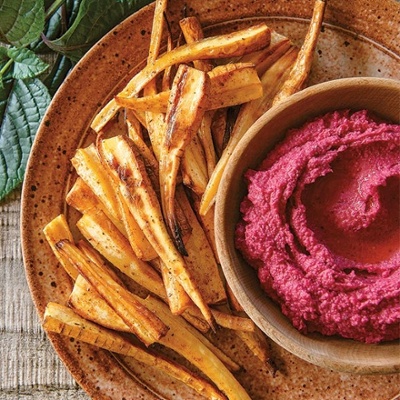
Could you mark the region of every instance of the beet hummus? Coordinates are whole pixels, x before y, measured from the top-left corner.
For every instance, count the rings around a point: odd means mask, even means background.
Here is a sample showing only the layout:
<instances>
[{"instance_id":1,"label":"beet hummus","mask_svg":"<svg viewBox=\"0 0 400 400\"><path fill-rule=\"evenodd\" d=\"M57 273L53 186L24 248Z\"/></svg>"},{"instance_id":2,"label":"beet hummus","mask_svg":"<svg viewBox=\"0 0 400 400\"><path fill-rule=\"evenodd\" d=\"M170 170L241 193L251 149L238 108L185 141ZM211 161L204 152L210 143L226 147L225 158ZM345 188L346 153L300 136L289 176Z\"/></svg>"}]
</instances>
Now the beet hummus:
<instances>
[{"instance_id":1,"label":"beet hummus","mask_svg":"<svg viewBox=\"0 0 400 400\"><path fill-rule=\"evenodd\" d=\"M241 217L236 230L236 245L250 265L257 269L259 279L265 292L280 304L282 311L302 333L319 332L325 335L337 335L368 343L376 343L400 338L400 125L385 123L364 110L360 111L341 110L329 113L306 123L300 128L289 131L284 140L270 152L257 171L247 171L248 193L241 205Z\"/></svg>"}]
</instances>

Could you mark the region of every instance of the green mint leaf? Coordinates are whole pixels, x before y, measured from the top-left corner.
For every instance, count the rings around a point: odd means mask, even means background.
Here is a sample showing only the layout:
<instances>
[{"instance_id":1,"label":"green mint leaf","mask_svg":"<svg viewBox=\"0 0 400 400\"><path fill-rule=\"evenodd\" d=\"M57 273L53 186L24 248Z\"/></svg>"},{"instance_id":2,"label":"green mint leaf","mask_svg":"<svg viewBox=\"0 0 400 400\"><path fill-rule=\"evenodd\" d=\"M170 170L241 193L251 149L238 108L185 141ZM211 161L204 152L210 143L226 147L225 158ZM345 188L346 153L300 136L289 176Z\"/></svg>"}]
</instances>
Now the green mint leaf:
<instances>
[{"instance_id":1,"label":"green mint leaf","mask_svg":"<svg viewBox=\"0 0 400 400\"><path fill-rule=\"evenodd\" d=\"M28 158L33 140L42 119L51 99L46 87L38 78L34 78L26 80L16 80L6 83L5 88L0 89L0 117L2 122L0 128L0 199L2 199L22 182L25 171Z\"/></svg>"},{"instance_id":2,"label":"green mint leaf","mask_svg":"<svg viewBox=\"0 0 400 400\"><path fill-rule=\"evenodd\" d=\"M44 28L43 33L47 38L51 40L55 39L61 35L62 29L62 25L61 8L57 10L57 11L46 23ZM47 46L43 41L41 36L36 40L29 44L29 49L37 53L46 53L50 50Z\"/></svg>"},{"instance_id":3,"label":"green mint leaf","mask_svg":"<svg viewBox=\"0 0 400 400\"><path fill-rule=\"evenodd\" d=\"M50 48L67 56L73 61L78 61L88 49L112 28L131 14L147 4L151 3L151 0L102 0L100 7L98 0L82 0L80 5L78 14L74 22L63 36L56 40L45 41Z\"/></svg>"},{"instance_id":4,"label":"green mint leaf","mask_svg":"<svg viewBox=\"0 0 400 400\"><path fill-rule=\"evenodd\" d=\"M43 33L46 40L54 40L61 36L72 24L78 13L80 4L82 0L65 0L63 3L51 17L47 21ZM29 48L36 53L48 53L50 50L46 44L42 37L30 44ZM53 0L49 2L45 0L45 9L47 10L52 4Z\"/></svg>"},{"instance_id":5,"label":"green mint leaf","mask_svg":"<svg viewBox=\"0 0 400 400\"><path fill-rule=\"evenodd\" d=\"M15 46L23 47L28 45L39 37L44 28L45 20L44 0L0 0L0 41L6 42Z\"/></svg>"},{"instance_id":6,"label":"green mint leaf","mask_svg":"<svg viewBox=\"0 0 400 400\"><path fill-rule=\"evenodd\" d=\"M22 48L10 47L7 52L8 56L14 61L13 66L13 70L12 74L13 78L17 79L21 79L32 78L37 76L43 73L49 66L48 64L43 61L32 51L26 48Z\"/></svg>"}]
</instances>

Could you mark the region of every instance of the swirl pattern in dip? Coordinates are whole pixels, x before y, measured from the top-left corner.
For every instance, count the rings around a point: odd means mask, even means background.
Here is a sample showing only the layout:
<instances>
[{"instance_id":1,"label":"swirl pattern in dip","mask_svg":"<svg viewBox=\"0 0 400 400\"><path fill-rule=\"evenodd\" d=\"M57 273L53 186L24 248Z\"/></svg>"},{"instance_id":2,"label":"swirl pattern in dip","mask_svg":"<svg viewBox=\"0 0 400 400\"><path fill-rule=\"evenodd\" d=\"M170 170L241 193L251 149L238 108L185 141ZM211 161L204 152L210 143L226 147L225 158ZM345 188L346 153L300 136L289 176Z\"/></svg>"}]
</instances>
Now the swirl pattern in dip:
<instances>
[{"instance_id":1,"label":"swirl pattern in dip","mask_svg":"<svg viewBox=\"0 0 400 400\"><path fill-rule=\"evenodd\" d=\"M300 128L289 131L284 140L270 152L257 171L247 171L248 193L241 205L242 218L236 228L236 245L246 259L257 271L262 287L270 297L279 302L283 312L301 332L319 332L326 335L338 335L368 343L397 339L400 333L400 126L381 121L366 111L341 110L329 113L306 123Z\"/></svg>"}]
</instances>

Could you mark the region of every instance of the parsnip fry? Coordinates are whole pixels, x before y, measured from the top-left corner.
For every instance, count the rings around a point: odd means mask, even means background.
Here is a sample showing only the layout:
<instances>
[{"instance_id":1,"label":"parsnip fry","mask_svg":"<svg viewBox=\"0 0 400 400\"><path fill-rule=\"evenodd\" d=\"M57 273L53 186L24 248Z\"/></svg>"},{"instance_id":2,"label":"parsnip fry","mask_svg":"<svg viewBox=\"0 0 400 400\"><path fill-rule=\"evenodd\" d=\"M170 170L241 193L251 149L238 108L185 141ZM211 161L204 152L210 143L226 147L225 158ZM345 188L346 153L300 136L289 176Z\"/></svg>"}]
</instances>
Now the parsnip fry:
<instances>
[{"instance_id":1,"label":"parsnip fry","mask_svg":"<svg viewBox=\"0 0 400 400\"><path fill-rule=\"evenodd\" d=\"M188 296L179 283L176 278L173 278L168 269L159 258L152 260L152 264L156 264L158 269L163 276L163 282L156 272L146 263L136 257L125 237L117 231L105 215L98 211L94 210L90 210L83 215L77 222L77 227L89 243L113 265L126 275L142 286L151 293L156 295L165 301L169 304L172 312L182 315L198 329L203 332L207 331L209 326L199 314Z\"/></svg>"},{"instance_id":2,"label":"parsnip fry","mask_svg":"<svg viewBox=\"0 0 400 400\"><path fill-rule=\"evenodd\" d=\"M211 176L201 202L200 209L200 214L205 215L214 203L219 184L224 170L230 156L233 152L237 144L246 131L257 118L264 112L271 107L273 99L281 87L288 74L288 71L293 64L297 53L289 41L281 39L278 42L265 49L261 50L257 55L251 54L244 56L242 60L255 62L258 73L262 74L261 82L263 90L263 96L244 104L241 108L228 144L224 148L223 143L224 138L219 138L223 152Z\"/></svg>"},{"instance_id":3,"label":"parsnip fry","mask_svg":"<svg viewBox=\"0 0 400 400\"><path fill-rule=\"evenodd\" d=\"M240 58L238 62L244 64L249 63L253 64L259 76L261 76L280 58L292 47L293 47L293 43L289 39L274 32L273 33L271 39L271 45L260 50L259 51L247 54Z\"/></svg>"},{"instance_id":4,"label":"parsnip fry","mask_svg":"<svg viewBox=\"0 0 400 400\"><path fill-rule=\"evenodd\" d=\"M237 63L218 66L208 73L210 80L210 88L207 109L211 110L243 104L261 97L263 94L263 87L256 70L253 64L247 63Z\"/></svg>"},{"instance_id":5,"label":"parsnip fry","mask_svg":"<svg viewBox=\"0 0 400 400\"><path fill-rule=\"evenodd\" d=\"M125 228L118 229L107 215L103 204L99 201L98 197L94 194L90 187L79 177L78 177L70 191L68 193L66 199L67 203L79 211L83 214L86 214L91 212L96 213L101 213L103 219L102 223L114 231L113 235L119 237L123 237L124 243L126 242L126 245L132 248L128 241L125 240L126 236L121 233L121 231L126 232ZM135 259L137 258L135 254ZM152 259L154 256L152 254Z\"/></svg>"},{"instance_id":6,"label":"parsnip fry","mask_svg":"<svg viewBox=\"0 0 400 400\"><path fill-rule=\"evenodd\" d=\"M201 333L196 329L181 316L173 315L168 311L168 307L163 306L159 304L160 302L152 296L148 296L146 299L142 299L143 304L150 307L149 302L154 307L160 317L165 316L165 321L168 321L168 325L173 332L178 331L187 331L189 336L188 340L191 340L191 336L194 336L197 341L201 342L201 346L207 347L215 356L219 358L222 362L229 370L229 371L236 372L240 370L240 366L234 361L211 342L207 338L206 336ZM170 347L167 344L166 347ZM182 355L186 357L184 353Z\"/></svg>"},{"instance_id":7,"label":"parsnip fry","mask_svg":"<svg viewBox=\"0 0 400 400\"><path fill-rule=\"evenodd\" d=\"M183 382L203 396L209 399L222 400L227 399L223 394L207 381L180 365L160 355L146 350L113 331L101 327L82 318L67 307L54 303L48 303L45 310L43 326L46 331L53 332L65 335L96 346L115 353L131 357L146 365L154 367L174 378Z\"/></svg>"},{"instance_id":8,"label":"parsnip fry","mask_svg":"<svg viewBox=\"0 0 400 400\"><path fill-rule=\"evenodd\" d=\"M77 268L82 275L129 327L134 334L147 346L159 340L168 331L168 327L152 312L142 305L138 297L127 290L112 279L110 275L99 266L84 256L78 248L67 240L59 241L57 246L61 254L69 259Z\"/></svg>"},{"instance_id":9,"label":"parsnip fry","mask_svg":"<svg viewBox=\"0 0 400 400\"><path fill-rule=\"evenodd\" d=\"M64 214L60 214L51 221L44 227L43 231L47 241L56 257L65 270L72 279L75 280L79 274L79 272L75 265L66 257L65 257L58 251L57 244L60 240L66 239L72 241L73 237Z\"/></svg>"},{"instance_id":10,"label":"parsnip fry","mask_svg":"<svg viewBox=\"0 0 400 400\"><path fill-rule=\"evenodd\" d=\"M244 389L231 373L215 354L211 351L188 330L176 320L167 307L161 302L154 298L148 297L144 301L147 307L159 316L172 329L163 337L158 342L174 350L183 356L210 378L213 383L231 400L245 399L249 400L250 398Z\"/></svg>"},{"instance_id":11,"label":"parsnip fry","mask_svg":"<svg viewBox=\"0 0 400 400\"><path fill-rule=\"evenodd\" d=\"M64 215L62 214L52 220L44 229L45 235L54 253L60 261L60 262L75 282L72 292L69 299L76 308L79 309L81 315L89 319L96 321L100 321L104 326L119 330L125 330L129 331L128 327L100 296L92 289L90 285L80 274L74 263L71 262L69 258L62 255L58 250L57 243L65 239L72 241L73 239ZM90 257L95 257L97 262L101 264L102 262L94 252L93 248L83 245L86 253L90 252ZM117 279L115 275L112 276Z\"/></svg>"},{"instance_id":12,"label":"parsnip fry","mask_svg":"<svg viewBox=\"0 0 400 400\"><path fill-rule=\"evenodd\" d=\"M126 110L126 116L127 116L126 120L128 128L128 134L130 138L138 149L143 158L144 161L149 172L149 176L153 184L154 185L158 185L159 179L159 164L151 149L148 146L143 139L143 138L136 134L135 129L132 129L132 123L135 119L133 114L130 110Z\"/></svg>"},{"instance_id":13,"label":"parsnip fry","mask_svg":"<svg viewBox=\"0 0 400 400\"><path fill-rule=\"evenodd\" d=\"M316 0L314 6L312 18L303 44L298 54L296 61L291 69L288 79L284 83L282 88L275 98L274 97L273 105L277 104L287 97L303 88L303 85L309 75L317 43L323 20L324 13L326 5L326 0Z\"/></svg>"},{"instance_id":14,"label":"parsnip fry","mask_svg":"<svg viewBox=\"0 0 400 400\"><path fill-rule=\"evenodd\" d=\"M145 113L146 124L153 152L157 160L160 160L160 155L162 143L163 142L166 129L165 114L156 110L153 112L151 108L144 109L148 112ZM152 82L146 86L144 92L147 98L157 94L154 87L154 91L151 90ZM169 92L165 92L169 96Z\"/></svg>"},{"instance_id":15,"label":"parsnip fry","mask_svg":"<svg viewBox=\"0 0 400 400\"><path fill-rule=\"evenodd\" d=\"M131 330L115 311L103 299L81 275L79 274L69 299L69 303L79 315L104 327L124 332L131 332ZM234 361L213 344L202 334L196 329L185 321L176 316L172 320L173 322L170 328L175 329L185 329L211 351L226 365L229 370L233 371L237 371L241 368ZM145 307L146 305L146 300L137 298ZM185 318L189 316L186 312ZM189 317L189 321L193 321ZM219 313L216 314L219 318Z\"/></svg>"},{"instance_id":16,"label":"parsnip fry","mask_svg":"<svg viewBox=\"0 0 400 400\"><path fill-rule=\"evenodd\" d=\"M69 305L74 309L77 314L86 319L94 322L104 327L118 331L130 332L131 330L114 310L109 305L92 287L81 275L78 275L71 293L68 300Z\"/></svg>"},{"instance_id":17,"label":"parsnip fry","mask_svg":"<svg viewBox=\"0 0 400 400\"><path fill-rule=\"evenodd\" d=\"M180 254L175 247L167 231L164 221L161 209L157 196L152 187L143 163L136 149L131 144L126 137L119 136L102 141L103 149L103 154L106 158L106 160L119 176L121 192L127 199L131 211L146 236L161 259L168 268L170 272L180 283L194 303L198 306L207 322L214 328L214 319L196 284L187 269L185 262Z\"/></svg>"},{"instance_id":18,"label":"parsnip fry","mask_svg":"<svg viewBox=\"0 0 400 400\"><path fill-rule=\"evenodd\" d=\"M159 160L160 149L163 138L163 134L165 131L164 115L157 111L153 113L150 108L144 110L146 126L152 146L153 151L157 160ZM148 66L154 64L159 55L161 35L161 32L164 25L164 17L167 1L161 0L156 2L155 7L155 11L153 21L156 25L155 29L152 33L150 40L150 49L147 61ZM147 83L143 85L143 91L145 95L157 95L157 87L155 75L153 78L149 79ZM171 50L169 46L172 46L172 41L168 38L168 51ZM137 96L131 95L132 98Z\"/></svg>"},{"instance_id":19,"label":"parsnip fry","mask_svg":"<svg viewBox=\"0 0 400 400\"><path fill-rule=\"evenodd\" d=\"M191 16L180 20L179 24L185 39L188 44L196 42L200 40L204 39L204 33L199 20L197 17ZM194 67L198 69L206 72L210 71L213 67L212 63L208 60L198 59L200 60L194 60L193 63Z\"/></svg>"},{"instance_id":20,"label":"parsnip fry","mask_svg":"<svg viewBox=\"0 0 400 400\"><path fill-rule=\"evenodd\" d=\"M251 333L255 332L256 328L253 322L250 318L234 315L230 313L217 310L213 309L212 311L217 323L222 327L236 331L246 332L247 333Z\"/></svg>"},{"instance_id":21,"label":"parsnip fry","mask_svg":"<svg viewBox=\"0 0 400 400\"><path fill-rule=\"evenodd\" d=\"M152 27L149 50L148 57L148 63L153 63L157 58L159 53L162 36L163 27L164 23L164 16L167 8L168 0L155 0L155 6Z\"/></svg>"},{"instance_id":22,"label":"parsnip fry","mask_svg":"<svg viewBox=\"0 0 400 400\"><path fill-rule=\"evenodd\" d=\"M203 147L207 168L207 182L213 171L214 170L217 158L212 137L211 130L212 112L206 112L203 118L198 132L198 136ZM196 17L188 17L183 19L179 22L182 32L187 43L192 43L204 39L204 34L199 19ZM195 60L193 63L194 67L202 71L207 72L211 71L213 68L212 62L208 60ZM209 103L213 98L211 87L210 89ZM206 186L202 187L201 194L204 192ZM219 98L221 93L217 93Z\"/></svg>"},{"instance_id":23,"label":"parsnip fry","mask_svg":"<svg viewBox=\"0 0 400 400\"><path fill-rule=\"evenodd\" d=\"M134 97L130 98L126 97L116 97L115 100L118 105L127 109L143 112L144 111L151 113L161 113L165 114L167 109L168 100L170 95L170 90L166 90L161 92L150 94L148 88L143 97Z\"/></svg>"},{"instance_id":24,"label":"parsnip fry","mask_svg":"<svg viewBox=\"0 0 400 400\"><path fill-rule=\"evenodd\" d=\"M263 89L263 96L245 104L241 108L238 115L232 132L230 141L224 151L223 157L231 154L239 141L251 125L265 112L271 108L273 99L276 94L281 88L288 75L290 69L295 61L297 54L297 49L292 46L288 51L281 55L280 48L276 52L282 56L276 58L275 52L268 58L273 62L262 76L261 81Z\"/></svg>"},{"instance_id":25,"label":"parsnip fry","mask_svg":"<svg viewBox=\"0 0 400 400\"><path fill-rule=\"evenodd\" d=\"M274 63L264 74L261 79L264 90L264 95L260 98L247 103L242 107L237 118L231 137L219 160L213 173L209 181L205 192L202 198L200 208L200 214L205 215L215 202L217 190L227 163L238 143L252 123L267 110L271 107L272 101L287 76L289 69L294 63L296 55L296 51L292 48Z\"/></svg>"},{"instance_id":26,"label":"parsnip fry","mask_svg":"<svg viewBox=\"0 0 400 400\"><path fill-rule=\"evenodd\" d=\"M92 144L87 147L78 149L71 160L72 164L80 177L87 185L104 205L104 210L108 216L118 228L126 235L126 231L121 221L120 215L118 211L118 203L115 192L107 175L105 175L99 159L96 152L95 146Z\"/></svg>"},{"instance_id":27,"label":"parsnip fry","mask_svg":"<svg viewBox=\"0 0 400 400\"><path fill-rule=\"evenodd\" d=\"M226 289L228 297L229 303L229 304L234 311L241 313L239 312L244 312L244 310L240 303L238 301L232 290L228 284Z\"/></svg>"},{"instance_id":28,"label":"parsnip fry","mask_svg":"<svg viewBox=\"0 0 400 400\"><path fill-rule=\"evenodd\" d=\"M127 240L115 227L100 210L91 210L83 215L77 222L77 227L90 244L113 265L126 275L151 292L164 299L167 297L160 277L154 269L148 264L138 258L132 250Z\"/></svg>"},{"instance_id":29,"label":"parsnip fry","mask_svg":"<svg viewBox=\"0 0 400 400\"><path fill-rule=\"evenodd\" d=\"M212 249L204 232L194 212L183 188L178 186L176 196L178 203L185 214L192 228L192 234L186 243L188 255L185 259L188 268L196 281L205 300L209 304L216 304L224 302L227 298L221 274Z\"/></svg>"},{"instance_id":30,"label":"parsnip fry","mask_svg":"<svg viewBox=\"0 0 400 400\"><path fill-rule=\"evenodd\" d=\"M260 24L236 32L205 39L178 47L162 55L153 63L149 64L133 77L124 89L120 92L118 96L123 97L134 97L154 78L162 71L172 65L187 63L195 60L217 58L224 58L242 55L259 49L269 45L271 36L271 30L264 24ZM94 131L100 132L120 108L115 99L111 99L96 116L92 122L91 126Z\"/></svg>"},{"instance_id":31,"label":"parsnip fry","mask_svg":"<svg viewBox=\"0 0 400 400\"><path fill-rule=\"evenodd\" d=\"M256 327L254 332L248 332L241 330L235 330L236 335L242 340L249 349L262 363L268 367L272 375L274 376L277 370L271 358L271 354L267 340L267 337Z\"/></svg>"},{"instance_id":32,"label":"parsnip fry","mask_svg":"<svg viewBox=\"0 0 400 400\"><path fill-rule=\"evenodd\" d=\"M165 299L165 289L168 290L166 301L167 300L173 313L183 313L191 302L185 290L182 289L181 285L173 274L171 274L168 268L159 268L163 278L164 286L155 284L154 280L147 282L145 281L139 282L145 287L153 293L156 291L158 296ZM157 197L153 189L150 194L146 192L146 187L152 189L152 183L147 175L147 171L143 163L141 165L142 171L137 170L138 174L143 173L146 182L143 187L145 196L142 213L142 222L147 225L147 219L152 219L153 215L148 213L147 206L146 201L153 201L156 208L160 206ZM119 152L118 141L118 137L112 140L99 141L98 145L101 156L110 163L113 163L114 155ZM119 250L114 255L109 253L113 246L103 245L99 249L109 260L119 268L125 268L125 266L119 262ZM108 167L114 176L115 184L122 185L119 174L121 171L113 165ZM117 239L120 243L114 248L118 249L123 244L122 238L118 238L116 234L110 231L109 240L114 241ZM78 221L78 228L83 229L82 233L86 235L88 229L95 228L96 224L91 221L86 229L81 225L81 221ZM99 238L99 242L93 242L96 247L103 242L101 234L101 230L106 230L107 226L98 230L96 237ZM125 152L125 157L130 157L134 154L129 151L134 149L128 147ZM131 200L129 192L124 198L128 205ZM132 205L131 209L136 218L141 214L135 213L136 211ZM151 236L151 227L148 227L148 232ZM97 224L102 226L102 222L100 219ZM92 214L92 220L96 216ZM110 256L113 258L112 262Z\"/></svg>"},{"instance_id":33,"label":"parsnip fry","mask_svg":"<svg viewBox=\"0 0 400 400\"><path fill-rule=\"evenodd\" d=\"M248 348L263 364L268 366L273 376L275 375L277 369L271 357L270 353L270 349L267 337L265 335L259 328L255 326L253 332L247 332L239 330L235 330L236 335L239 337ZM245 315L243 308L237 300L235 296L228 285L227 291L229 298L229 302L235 314L240 315Z\"/></svg>"},{"instance_id":34,"label":"parsnip fry","mask_svg":"<svg viewBox=\"0 0 400 400\"><path fill-rule=\"evenodd\" d=\"M213 113L214 115L214 111L208 111L204 114L198 134L198 138L199 137L204 150L204 153L206 161L208 178L211 176L216 164L217 160L217 156L214 145L213 140L211 128ZM205 188L202 192L204 193Z\"/></svg>"},{"instance_id":35,"label":"parsnip fry","mask_svg":"<svg viewBox=\"0 0 400 400\"><path fill-rule=\"evenodd\" d=\"M207 162L203 150L203 148L199 140L197 135L195 135L185 149L180 162L180 169L182 176L182 180L185 186L191 189L195 193L201 195L205 190L208 180Z\"/></svg>"},{"instance_id":36,"label":"parsnip fry","mask_svg":"<svg viewBox=\"0 0 400 400\"><path fill-rule=\"evenodd\" d=\"M201 197L200 197L192 193L190 195L190 200L193 205L193 209L197 217L200 222L204 232L206 235L214 254L216 260L219 264L218 252L217 251L215 237L214 214L214 206L204 215L200 215L199 210Z\"/></svg>"},{"instance_id":37,"label":"parsnip fry","mask_svg":"<svg viewBox=\"0 0 400 400\"><path fill-rule=\"evenodd\" d=\"M185 291L179 282L175 277L171 275L168 268L162 260L158 259L159 266L167 296L168 303L171 311L174 314L180 315L193 304Z\"/></svg>"},{"instance_id":38,"label":"parsnip fry","mask_svg":"<svg viewBox=\"0 0 400 400\"><path fill-rule=\"evenodd\" d=\"M95 249L95 248L90 245L87 241L81 239L75 244L85 257L86 257L92 262L96 264L102 268L105 269L112 279L125 288L126 286L116 273Z\"/></svg>"},{"instance_id":39,"label":"parsnip fry","mask_svg":"<svg viewBox=\"0 0 400 400\"><path fill-rule=\"evenodd\" d=\"M221 156L224 148L225 148L227 141L225 140L228 127L228 112L231 108L226 108L222 109L218 109L214 111L211 126L211 132L215 149L217 155L217 159Z\"/></svg>"},{"instance_id":40,"label":"parsnip fry","mask_svg":"<svg viewBox=\"0 0 400 400\"><path fill-rule=\"evenodd\" d=\"M81 213L83 213L90 209L94 209L101 210L106 214L106 210L103 204L94 193L81 177L78 176L72 187L66 196L66 200L67 204L74 208ZM123 227L120 228L123 230Z\"/></svg>"},{"instance_id":41,"label":"parsnip fry","mask_svg":"<svg viewBox=\"0 0 400 400\"><path fill-rule=\"evenodd\" d=\"M125 110L124 119L126 125L128 129L127 130L128 135L133 141L137 138L140 138L143 142L143 129L142 124L139 119L137 115L131 110Z\"/></svg>"},{"instance_id":42,"label":"parsnip fry","mask_svg":"<svg viewBox=\"0 0 400 400\"><path fill-rule=\"evenodd\" d=\"M180 65L173 83L166 116L167 128L164 142L161 149L160 162L160 185L162 209L170 231L176 245L181 253L187 255L181 236L181 229L176 218L175 207L175 191L180 162L186 148L199 129L205 110L205 104L209 82L206 74L186 65Z\"/></svg>"}]
</instances>

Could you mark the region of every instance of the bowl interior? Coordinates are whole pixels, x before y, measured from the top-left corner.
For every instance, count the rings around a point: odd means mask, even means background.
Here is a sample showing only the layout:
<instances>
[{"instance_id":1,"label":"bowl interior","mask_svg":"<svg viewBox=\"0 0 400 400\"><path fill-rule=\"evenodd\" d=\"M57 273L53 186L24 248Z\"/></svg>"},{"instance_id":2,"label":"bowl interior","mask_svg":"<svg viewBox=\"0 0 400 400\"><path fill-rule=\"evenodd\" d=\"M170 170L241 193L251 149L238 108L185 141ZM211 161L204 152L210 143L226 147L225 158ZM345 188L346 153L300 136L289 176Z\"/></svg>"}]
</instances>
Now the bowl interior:
<instances>
[{"instance_id":1,"label":"bowl interior","mask_svg":"<svg viewBox=\"0 0 400 400\"><path fill-rule=\"evenodd\" d=\"M246 312L263 331L282 347L303 359L317 365L345 372L366 373L380 373L400 371L400 345L396 342L389 342L377 345L369 345L345 339L323 336L318 334L304 335L295 329L273 302L269 300L260 287L257 276L254 271L241 257L234 245L234 230L239 217L239 205L246 192L243 175L250 168L256 168L276 142L283 138L286 131L290 128L302 125L306 120L329 111L346 108L357 109L368 109L388 120L399 123L400 113L400 81L376 78L347 78L320 84L301 91L267 112L251 127L239 144L227 165L218 194L216 208L216 230L217 246L223 270L230 286Z\"/></svg>"}]
</instances>

